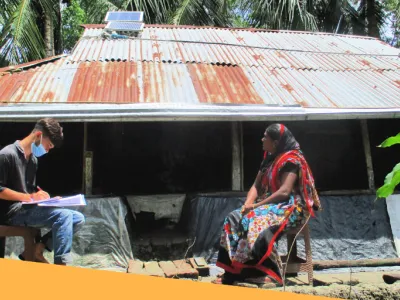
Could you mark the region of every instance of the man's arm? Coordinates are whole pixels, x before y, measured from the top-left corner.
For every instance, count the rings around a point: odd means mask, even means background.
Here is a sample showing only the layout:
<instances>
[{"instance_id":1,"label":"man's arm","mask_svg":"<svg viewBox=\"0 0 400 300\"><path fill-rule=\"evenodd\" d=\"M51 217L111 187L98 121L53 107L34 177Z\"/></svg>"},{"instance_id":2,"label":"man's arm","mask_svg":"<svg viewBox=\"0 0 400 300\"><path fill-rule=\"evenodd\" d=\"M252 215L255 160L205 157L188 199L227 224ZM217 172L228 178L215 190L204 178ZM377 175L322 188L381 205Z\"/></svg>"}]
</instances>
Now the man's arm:
<instances>
[{"instance_id":1,"label":"man's arm","mask_svg":"<svg viewBox=\"0 0 400 300\"><path fill-rule=\"evenodd\" d=\"M7 156L3 154L4 155L0 155L0 199L4 200L13 201L30 202L34 200L40 200L48 198L48 194L42 191L35 193L31 194L18 192L6 187L9 176L9 172L11 164Z\"/></svg>"},{"instance_id":2,"label":"man's arm","mask_svg":"<svg viewBox=\"0 0 400 300\"><path fill-rule=\"evenodd\" d=\"M2 200L17 201L27 202L31 202L33 198L33 195L22 193L17 192L8 188L1 187L2 191L0 193L0 197Z\"/></svg>"}]
</instances>

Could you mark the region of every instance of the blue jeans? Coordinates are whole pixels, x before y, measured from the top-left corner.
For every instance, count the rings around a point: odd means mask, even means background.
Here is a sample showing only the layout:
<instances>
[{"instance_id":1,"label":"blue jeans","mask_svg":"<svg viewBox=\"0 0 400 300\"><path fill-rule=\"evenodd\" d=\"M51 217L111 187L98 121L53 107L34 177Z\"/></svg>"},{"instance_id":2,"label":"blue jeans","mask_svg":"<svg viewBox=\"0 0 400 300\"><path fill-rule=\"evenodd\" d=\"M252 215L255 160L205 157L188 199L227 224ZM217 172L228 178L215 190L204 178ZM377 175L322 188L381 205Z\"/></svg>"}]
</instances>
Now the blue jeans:
<instances>
[{"instance_id":1,"label":"blue jeans","mask_svg":"<svg viewBox=\"0 0 400 300\"><path fill-rule=\"evenodd\" d=\"M85 221L84 215L79 212L72 210L63 208L47 207L32 206L28 208L24 206L12 216L8 223L15 226L26 226L36 228L47 228L51 229L48 233L41 238L41 242L45 245L47 250L52 251L54 250L54 263L57 264L63 263L68 264L72 262L71 247L72 249L73 234L79 230L84 225Z\"/></svg>"}]
</instances>

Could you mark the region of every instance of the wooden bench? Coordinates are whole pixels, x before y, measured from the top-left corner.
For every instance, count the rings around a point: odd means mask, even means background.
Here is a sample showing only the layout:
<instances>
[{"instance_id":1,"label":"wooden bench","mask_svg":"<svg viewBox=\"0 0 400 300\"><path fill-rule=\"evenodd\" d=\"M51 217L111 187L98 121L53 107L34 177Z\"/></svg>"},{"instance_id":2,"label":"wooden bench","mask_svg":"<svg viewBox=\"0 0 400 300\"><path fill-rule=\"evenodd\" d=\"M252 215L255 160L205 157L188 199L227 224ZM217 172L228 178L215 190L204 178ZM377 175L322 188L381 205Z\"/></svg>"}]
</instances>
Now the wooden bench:
<instances>
[{"instance_id":1,"label":"wooden bench","mask_svg":"<svg viewBox=\"0 0 400 300\"><path fill-rule=\"evenodd\" d=\"M4 258L5 254L5 250L6 240L7 237L13 237L18 236L24 238L25 256L25 261L35 261L34 254L34 250L35 240L38 235L40 235L40 230L38 229L27 227L8 226L0 225L0 258Z\"/></svg>"},{"instance_id":2,"label":"wooden bench","mask_svg":"<svg viewBox=\"0 0 400 300\"><path fill-rule=\"evenodd\" d=\"M288 260L286 255L281 258L283 265L284 270L285 268L286 262L288 263L286 269L286 274L292 274L302 272L308 273L308 284L313 286L313 270L312 255L310 237L309 229L309 225L307 223L302 230L303 225L299 226L295 228L288 229L285 233L287 237L287 246L289 251L293 243L293 247ZM296 236L300 230L298 237L302 235L304 237L305 247L306 260L303 259L297 256L297 238L294 245L293 242Z\"/></svg>"}]
</instances>

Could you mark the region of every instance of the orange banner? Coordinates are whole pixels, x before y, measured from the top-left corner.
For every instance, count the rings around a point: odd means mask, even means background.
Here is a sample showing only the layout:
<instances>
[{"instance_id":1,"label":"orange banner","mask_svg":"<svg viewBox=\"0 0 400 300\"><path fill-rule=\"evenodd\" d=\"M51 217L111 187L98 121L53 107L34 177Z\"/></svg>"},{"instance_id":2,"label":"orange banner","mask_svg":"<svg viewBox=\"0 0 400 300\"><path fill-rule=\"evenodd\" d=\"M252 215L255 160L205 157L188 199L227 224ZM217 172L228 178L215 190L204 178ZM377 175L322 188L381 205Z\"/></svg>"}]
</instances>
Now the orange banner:
<instances>
[{"instance_id":1,"label":"orange banner","mask_svg":"<svg viewBox=\"0 0 400 300\"><path fill-rule=\"evenodd\" d=\"M71 300L86 299L141 299L160 299L164 300L171 299L177 300L212 299L285 299L295 300L308 299L334 299L330 298L302 295L292 293L241 287L217 285L183 280L160 278L143 275L137 275L131 274L71 267L67 267L20 261L9 259L0 259L0 275L1 299L67 299Z\"/></svg>"}]
</instances>

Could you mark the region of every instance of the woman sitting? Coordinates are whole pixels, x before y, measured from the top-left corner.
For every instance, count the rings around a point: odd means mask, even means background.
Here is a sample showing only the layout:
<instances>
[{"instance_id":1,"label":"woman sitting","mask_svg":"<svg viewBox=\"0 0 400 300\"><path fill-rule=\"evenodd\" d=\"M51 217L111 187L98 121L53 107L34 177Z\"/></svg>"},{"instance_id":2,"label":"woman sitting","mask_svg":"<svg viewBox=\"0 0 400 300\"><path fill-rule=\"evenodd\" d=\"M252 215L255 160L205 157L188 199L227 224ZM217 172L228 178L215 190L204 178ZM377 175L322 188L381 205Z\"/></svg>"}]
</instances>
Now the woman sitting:
<instances>
[{"instance_id":1,"label":"woman sitting","mask_svg":"<svg viewBox=\"0 0 400 300\"><path fill-rule=\"evenodd\" d=\"M262 139L264 153L264 158L254 184L248 193L247 198L242 208L231 212L225 219L221 237L217 265L225 270L223 276L217 279L214 283L231 284L236 281L244 281L256 283L274 283L282 284L282 263L275 247L275 243L286 228L299 226L308 220L309 216L314 216L314 211L322 208L315 188L312 173L300 149L299 145L291 133L283 124L273 124L267 128Z\"/></svg>"}]
</instances>

